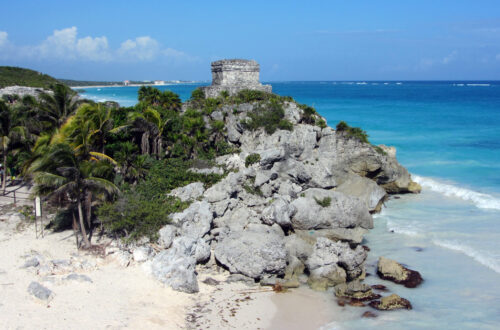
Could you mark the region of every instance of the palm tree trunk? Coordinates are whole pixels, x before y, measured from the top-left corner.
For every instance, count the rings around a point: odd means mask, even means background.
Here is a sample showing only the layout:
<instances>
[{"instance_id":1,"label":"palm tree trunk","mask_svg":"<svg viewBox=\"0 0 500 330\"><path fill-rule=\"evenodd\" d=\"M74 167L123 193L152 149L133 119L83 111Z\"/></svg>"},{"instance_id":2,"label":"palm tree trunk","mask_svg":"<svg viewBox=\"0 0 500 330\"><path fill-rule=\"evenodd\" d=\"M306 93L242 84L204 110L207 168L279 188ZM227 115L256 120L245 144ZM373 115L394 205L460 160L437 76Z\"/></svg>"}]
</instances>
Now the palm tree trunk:
<instances>
[{"instance_id":1,"label":"palm tree trunk","mask_svg":"<svg viewBox=\"0 0 500 330\"><path fill-rule=\"evenodd\" d=\"M78 250L79 246L78 235L77 231L78 225L75 216L74 210L71 211L73 219L73 225L72 223L73 231L75 236L76 242L76 246Z\"/></svg>"},{"instance_id":2,"label":"palm tree trunk","mask_svg":"<svg viewBox=\"0 0 500 330\"><path fill-rule=\"evenodd\" d=\"M86 197L85 205L86 209L86 215L87 223L89 227L89 242L91 242L92 234L92 221L91 216L92 216L91 212L92 204L91 206L92 200L92 192L88 191Z\"/></svg>"},{"instance_id":3,"label":"palm tree trunk","mask_svg":"<svg viewBox=\"0 0 500 330\"><path fill-rule=\"evenodd\" d=\"M90 242L89 242L85 228L84 219L83 215L81 199L79 197L78 200L78 209L79 219L82 235L84 243L86 248L89 248L90 246Z\"/></svg>"},{"instance_id":4,"label":"palm tree trunk","mask_svg":"<svg viewBox=\"0 0 500 330\"><path fill-rule=\"evenodd\" d=\"M7 157L7 152L5 148L3 148L3 175L2 186L3 194L5 194L6 190L7 170L7 163L6 165Z\"/></svg>"},{"instance_id":5,"label":"palm tree trunk","mask_svg":"<svg viewBox=\"0 0 500 330\"><path fill-rule=\"evenodd\" d=\"M150 133L146 132L142 134L141 141L141 148L142 154L148 154L149 156L150 150L149 134Z\"/></svg>"}]
</instances>

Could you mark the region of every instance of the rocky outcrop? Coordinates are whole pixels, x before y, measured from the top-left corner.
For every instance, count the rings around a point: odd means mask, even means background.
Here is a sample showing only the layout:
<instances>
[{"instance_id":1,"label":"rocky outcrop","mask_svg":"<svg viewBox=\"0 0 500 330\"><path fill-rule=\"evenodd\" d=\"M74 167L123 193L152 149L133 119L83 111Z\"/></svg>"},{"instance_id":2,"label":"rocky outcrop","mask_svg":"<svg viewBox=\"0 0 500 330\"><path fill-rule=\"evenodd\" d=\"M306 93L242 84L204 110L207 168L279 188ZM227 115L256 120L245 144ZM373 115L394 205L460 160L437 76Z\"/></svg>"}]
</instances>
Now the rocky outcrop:
<instances>
[{"instance_id":1,"label":"rocky outcrop","mask_svg":"<svg viewBox=\"0 0 500 330\"><path fill-rule=\"evenodd\" d=\"M267 274L274 274L283 275L286 265L286 253L284 245L284 235L280 228L275 226L270 226L253 224L244 230L228 230L221 233L214 251L216 260L229 269L230 273L239 273L252 278L258 279Z\"/></svg>"},{"instance_id":2,"label":"rocky outcrop","mask_svg":"<svg viewBox=\"0 0 500 330\"><path fill-rule=\"evenodd\" d=\"M225 141L239 152L217 158L215 170L220 175L223 168L227 175L220 181L205 190L203 183L195 183L173 190L170 195L192 203L184 211L171 215L171 223L160 229L158 244L162 250L152 260L152 273L156 278L178 290L192 292L198 291L195 268L198 263L217 265L228 270L233 280L273 285L277 283L284 287L294 287L307 281L312 288L319 290L335 287L337 295L354 303L364 305L361 301L379 298L369 287L359 283L365 276L366 249L362 245L364 234L373 227L372 213L380 210L387 194L419 191L407 170L397 163L395 149L383 146L376 147L328 127L324 128L311 124L323 118L315 114L314 120L307 119L302 106L288 99L279 99L285 119L294 126L291 130L278 130L268 135L263 128L253 130L247 129L244 123L250 113L266 106L266 100L240 104L224 102L203 118L207 124L216 119L225 123ZM222 89L232 95L243 89L267 90L258 82L258 67L255 62L225 61L213 64L213 85L204 89L206 97L218 97ZM255 162L246 162L247 156L257 154Z\"/></svg>"},{"instance_id":3,"label":"rocky outcrop","mask_svg":"<svg viewBox=\"0 0 500 330\"><path fill-rule=\"evenodd\" d=\"M387 310L406 309L411 310L412 306L410 302L406 299L402 298L396 294L392 294L392 295L385 297L384 297L379 301L372 301L369 305L374 308L380 310Z\"/></svg>"},{"instance_id":4,"label":"rocky outcrop","mask_svg":"<svg viewBox=\"0 0 500 330\"><path fill-rule=\"evenodd\" d=\"M423 280L419 272L412 270L406 268L397 262L393 260L382 257L380 257L378 263L377 269L377 273L380 278L391 281L395 283L401 284L409 288L414 288L422 283Z\"/></svg>"},{"instance_id":5,"label":"rocky outcrop","mask_svg":"<svg viewBox=\"0 0 500 330\"><path fill-rule=\"evenodd\" d=\"M49 289L37 282L31 282L28 288L27 292L40 301L47 303L48 303L53 299L54 295L54 293Z\"/></svg>"},{"instance_id":6,"label":"rocky outcrop","mask_svg":"<svg viewBox=\"0 0 500 330\"><path fill-rule=\"evenodd\" d=\"M9 86L0 89L0 98L4 95L17 95L21 98L25 96L32 96L37 98L41 93L44 93L53 94L53 92L49 90L45 90L41 88L30 87L20 86Z\"/></svg>"}]
</instances>

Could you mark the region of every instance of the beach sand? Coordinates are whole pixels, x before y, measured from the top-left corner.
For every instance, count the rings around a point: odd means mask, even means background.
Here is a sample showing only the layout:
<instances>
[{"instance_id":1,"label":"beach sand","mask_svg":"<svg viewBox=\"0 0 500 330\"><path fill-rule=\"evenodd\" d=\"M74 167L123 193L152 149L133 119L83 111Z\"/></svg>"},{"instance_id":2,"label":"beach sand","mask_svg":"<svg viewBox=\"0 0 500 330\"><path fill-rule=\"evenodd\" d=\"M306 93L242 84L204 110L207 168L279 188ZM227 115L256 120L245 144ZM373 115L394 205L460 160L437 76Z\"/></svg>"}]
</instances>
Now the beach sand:
<instances>
[{"instance_id":1,"label":"beach sand","mask_svg":"<svg viewBox=\"0 0 500 330\"><path fill-rule=\"evenodd\" d=\"M123 267L110 255L104 258L88 254L75 248L73 232L47 233L44 238L35 238L35 227L4 213L0 214L0 323L3 329L189 329L315 329L332 319L333 295L314 292L306 288L295 289L285 293L274 293L271 288L241 283L224 283L229 273L221 269L199 267L199 277L200 292L196 294L181 293L166 287L149 275L143 264L132 264L128 267ZM54 275L37 275L35 267L22 268L33 255L41 255L46 260L83 260L95 266L91 269L63 272ZM27 290L32 281L38 282L53 292L53 297L49 302L41 301L29 294ZM68 281L64 279L72 272L88 276L93 282ZM201 282L208 277L221 282L217 285L209 285Z\"/></svg>"}]
</instances>

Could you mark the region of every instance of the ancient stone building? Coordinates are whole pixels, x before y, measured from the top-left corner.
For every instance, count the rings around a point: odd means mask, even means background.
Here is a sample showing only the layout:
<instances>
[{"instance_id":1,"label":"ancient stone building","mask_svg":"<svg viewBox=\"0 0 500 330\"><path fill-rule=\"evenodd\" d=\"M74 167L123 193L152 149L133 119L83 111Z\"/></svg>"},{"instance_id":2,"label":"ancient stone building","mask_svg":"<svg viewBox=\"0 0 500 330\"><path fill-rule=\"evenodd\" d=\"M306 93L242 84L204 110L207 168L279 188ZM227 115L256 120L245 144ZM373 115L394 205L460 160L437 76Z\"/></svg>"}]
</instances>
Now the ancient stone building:
<instances>
[{"instance_id":1,"label":"ancient stone building","mask_svg":"<svg viewBox=\"0 0 500 330\"><path fill-rule=\"evenodd\" d=\"M212 85L203 88L206 97L214 98L219 96L221 91L225 91L229 92L229 95L233 95L244 89L257 90L268 92L272 92L272 87L269 85L262 85L259 80L259 74L260 68L258 63L253 60L230 59L216 61L211 63L212 71Z\"/></svg>"}]
</instances>

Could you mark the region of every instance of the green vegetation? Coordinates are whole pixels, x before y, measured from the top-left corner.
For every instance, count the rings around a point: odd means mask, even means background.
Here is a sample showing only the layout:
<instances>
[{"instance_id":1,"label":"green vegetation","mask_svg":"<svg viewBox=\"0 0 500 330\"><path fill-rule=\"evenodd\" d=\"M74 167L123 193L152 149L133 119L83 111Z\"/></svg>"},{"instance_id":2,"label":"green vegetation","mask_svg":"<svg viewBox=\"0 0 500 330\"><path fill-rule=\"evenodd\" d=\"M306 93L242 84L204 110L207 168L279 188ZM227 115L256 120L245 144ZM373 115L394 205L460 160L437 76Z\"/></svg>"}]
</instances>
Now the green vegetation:
<instances>
[{"instance_id":1,"label":"green vegetation","mask_svg":"<svg viewBox=\"0 0 500 330\"><path fill-rule=\"evenodd\" d=\"M0 66L0 88L11 86L20 86L35 87L47 89L51 88L54 85L60 83L58 80L50 76L33 70L16 67Z\"/></svg>"},{"instance_id":2,"label":"green vegetation","mask_svg":"<svg viewBox=\"0 0 500 330\"><path fill-rule=\"evenodd\" d=\"M329 207L331 204L331 197L326 197L320 200L315 197L314 198L317 204L323 207Z\"/></svg>"},{"instance_id":3,"label":"green vegetation","mask_svg":"<svg viewBox=\"0 0 500 330\"><path fill-rule=\"evenodd\" d=\"M387 155L387 154L382 148L378 146L372 145L372 146L375 150L378 153L382 155Z\"/></svg>"},{"instance_id":4,"label":"green vegetation","mask_svg":"<svg viewBox=\"0 0 500 330\"><path fill-rule=\"evenodd\" d=\"M242 125L247 129L252 130L256 130L263 127L267 134L273 134L277 129L288 130L293 130L293 124L284 118L285 114L282 104L278 99L274 98L263 104L260 104L257 108L248 114L248 119L242 121Z\"/></svg>"},{"instance_id":5,"label":"green vegetation","mask_svg":"<svg viewBox=\"0 0 500 330\"><path fill-rule=\"evenodd\" d=\"M254 153L253 153L249 155L245 158L245 166L248 167L260 161L261 159L261 158L260 154Z\"/></svg>"},{"instance_id":6,"label":"green vegetation","mask_svg":"<svg viewBox=\"0 0 500 330\"><path fill-rule=\"evenodd\" d=\"M346 137L358 139L360 141L364 143L369 143L368 139L368 135L365 131L360 128L356 127L350 127L346 122L342 121L341 121L337 124L336 129L336 131L346 136Z\"/></svg>"}]
</instances>

